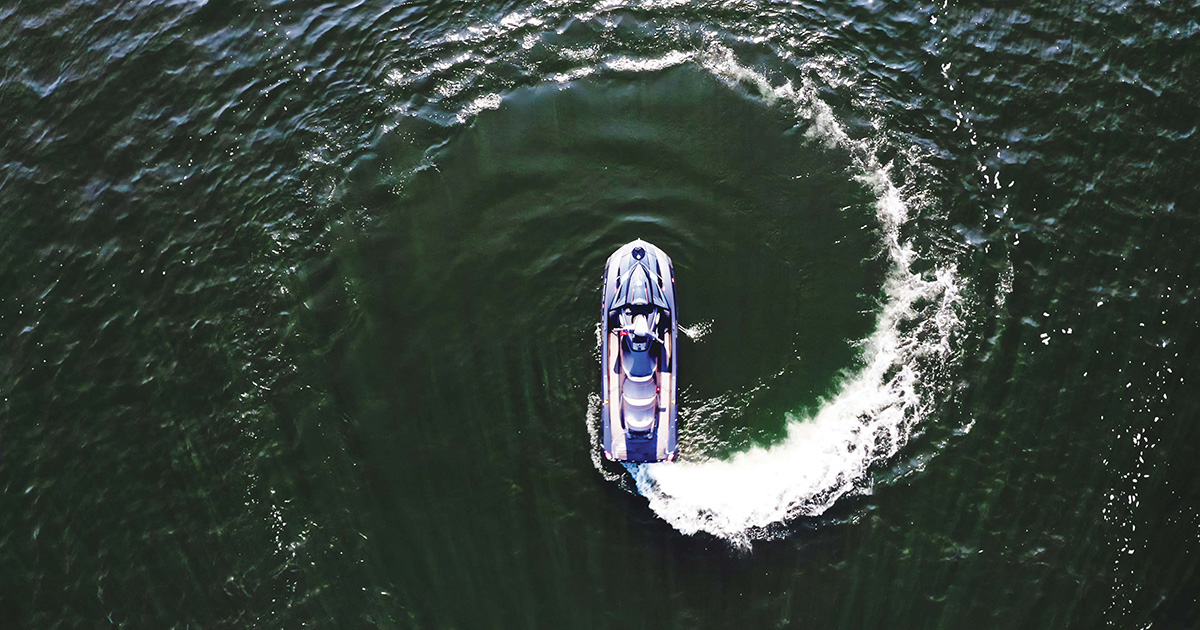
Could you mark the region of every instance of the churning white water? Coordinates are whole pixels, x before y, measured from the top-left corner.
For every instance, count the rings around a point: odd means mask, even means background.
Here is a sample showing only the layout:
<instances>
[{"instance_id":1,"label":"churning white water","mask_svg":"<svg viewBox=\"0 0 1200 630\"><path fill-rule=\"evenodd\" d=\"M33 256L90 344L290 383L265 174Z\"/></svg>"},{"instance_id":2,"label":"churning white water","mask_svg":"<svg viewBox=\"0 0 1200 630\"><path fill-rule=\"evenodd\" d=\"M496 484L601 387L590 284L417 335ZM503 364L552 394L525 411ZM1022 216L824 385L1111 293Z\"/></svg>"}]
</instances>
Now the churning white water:
<instances>
[{"instance_id":1,"label":"churning white water","mask_svg":"<svg viewBox=\"0 0 1200 630\"><path fill-rule=\"evenodd\" d=\"M931 413L930 395L936 376L920 366L942 366L953 359L951 338L960 325L960 295L963 284L952 263L933 266L932 271L914 272L915 249L901 238L901 228L908 220L909 206L867 144L850 139L811 86L772 85L767 78L737 63L730 52L719 49L691 59L725 82L757 90L762 97L775 105L793 108L798 119L810 121L809 139L844 148L855 158L856 177L877 195L876 213L883 250L890 264L874 334L861 342L862 369L846 377L837 392L810 415L788 414L785 439L768 447L754 447L723 460L705 459L655 465L627 465L639 492L647 498L652 511L683 533L707 532L741 546L767 534L770 527L796 517L819 515L848 493L870 491L870 467L897 454L917 426ZM597 415L589 413L592 425Z\"/></svg>"}]
</instances>

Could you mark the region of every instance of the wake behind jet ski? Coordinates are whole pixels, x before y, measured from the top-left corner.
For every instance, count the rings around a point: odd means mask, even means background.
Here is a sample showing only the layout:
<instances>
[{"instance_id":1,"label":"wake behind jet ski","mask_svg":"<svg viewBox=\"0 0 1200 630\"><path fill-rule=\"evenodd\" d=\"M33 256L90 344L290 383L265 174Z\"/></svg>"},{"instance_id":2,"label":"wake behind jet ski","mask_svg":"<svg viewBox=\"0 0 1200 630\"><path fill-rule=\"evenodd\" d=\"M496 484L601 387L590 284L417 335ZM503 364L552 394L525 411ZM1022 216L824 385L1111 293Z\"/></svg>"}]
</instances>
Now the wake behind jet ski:
<instances>
[{"instance_id":1,"label":"wake behind jet ski","mask_svg":"<svg viewBox=\"0 0 1200 630\"><path fill-rule=\"evenodd\" d=\"M656 246L641 240L636 240L618 249L608 260L604 275L601 315L602 335L602 403L601 407L602 447L606 459L628 462L673 461L677 452L676 358L678 316L676 307L673 266L669 257Z\"/></svg>"}]
</instances>

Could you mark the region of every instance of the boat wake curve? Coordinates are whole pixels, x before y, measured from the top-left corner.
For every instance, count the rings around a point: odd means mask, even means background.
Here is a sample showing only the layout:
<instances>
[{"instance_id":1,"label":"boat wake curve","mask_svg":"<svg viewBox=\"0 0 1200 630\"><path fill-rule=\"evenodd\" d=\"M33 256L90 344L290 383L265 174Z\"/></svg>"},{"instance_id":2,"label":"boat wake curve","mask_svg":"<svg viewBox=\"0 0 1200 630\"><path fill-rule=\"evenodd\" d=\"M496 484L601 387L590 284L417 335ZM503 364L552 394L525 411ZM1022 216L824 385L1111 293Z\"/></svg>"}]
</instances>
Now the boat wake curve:
<instances>
[{"instance_id":1,"label":"boat wake curve","mask_svg":"<svg viewBox=\"0 0 1200 630\"><path fill-rule=\"evenodd\" d=\"M732 54L715 53L696 59L701 66L725 82L757 90L766 100L796 108L796 117L813 122L806 133L813 139L843 148L855 157L856 177L875 194L881 247L889 265L882 303L872 335L860 341L862 367L845 375L839 388L813 412L788 414L785 437L774 445L751 448L726 459L693 458L668 465L625 465L637 492L647 498L653 511L683 534L704 532L746 547L755 539L770 538L780 525L800 517L821 515L844 496L872 492L871 468L896 456L917 427L934 412L934 395L943 387L938 378L955 359L954 338L961 327L964 283L952 262L921 265L923 272L914 269L918 256L913 245L902 238L901 229L909 219L909 204L865 143L849 138L813 89L791 85L773 86L766 77L737 63ZM603 472L610 479L621 475Z\"/></svg>"}]
</instances>

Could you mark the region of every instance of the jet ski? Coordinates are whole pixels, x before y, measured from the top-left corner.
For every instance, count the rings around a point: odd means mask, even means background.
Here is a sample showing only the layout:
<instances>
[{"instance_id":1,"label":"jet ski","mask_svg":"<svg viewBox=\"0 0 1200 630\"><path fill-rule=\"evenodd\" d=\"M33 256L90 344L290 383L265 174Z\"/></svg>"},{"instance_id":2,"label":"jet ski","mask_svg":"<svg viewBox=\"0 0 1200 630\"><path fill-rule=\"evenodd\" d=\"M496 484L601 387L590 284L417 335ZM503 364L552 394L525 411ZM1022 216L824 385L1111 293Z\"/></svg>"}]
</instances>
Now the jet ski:
<instances>
[{"instance_id":1,"label":"jet ski","mask_svg":"<svg viewBox=\"0 0 1200 630\"><path fill-rule=\"evenodd\" d=\"M609 257L604 273L601 312L602 401L601 412L603 454L607 460L622 462L654 462L673 461L677 453L677 338L678 318L672 261L662 250L645 241L636 240L621 247Z\"/></svg>"}]
</instances>

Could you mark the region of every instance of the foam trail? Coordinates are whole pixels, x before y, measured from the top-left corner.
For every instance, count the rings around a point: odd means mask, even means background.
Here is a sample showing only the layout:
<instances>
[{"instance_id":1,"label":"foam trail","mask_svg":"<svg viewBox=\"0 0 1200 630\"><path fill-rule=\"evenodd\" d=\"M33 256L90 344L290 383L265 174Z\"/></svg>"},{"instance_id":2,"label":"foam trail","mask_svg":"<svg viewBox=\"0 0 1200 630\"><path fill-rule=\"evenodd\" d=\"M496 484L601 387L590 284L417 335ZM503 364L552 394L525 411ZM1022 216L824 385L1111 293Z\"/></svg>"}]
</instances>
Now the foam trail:
<instances>
[{"instance_id":1,"label":"foam trail","mask_svg":"<svg viewBox=\"0 0 1200 630\"><path fill-rule=\"evenodd\" d=\"M590 443L594 445L600 443L600 412L601 400L599 394L591 393L588 397L587 415L588 419L587 425ZM619 481L621 476L605 469L598 448L592 448L590 452L593 467L600 472L606 481Z\"/></svg>"},{"instance_id":2,"label":"foam trail","mask_svg":"<svg viewBox=\"0 0 1200 630\"><path fill-rule=\"evenodd\" d=\"M847 493L869 491L869 467L896 454L929 410L928 395L922 395L936 375L927 372L951 359L951 337L959 327L960 281L953 266L941 266L921 276L910 269L915 256L911 245L901 240L900 228L908 219L908 207L869 148L848 138L828 108L816 98L813 89L771 86L766 78L736 63L731 54L716 54L702 59L702 65L725 81L756 87L766 98L793 103L799 116L815 122L808 132L813 139L848 148L858 161L859 178L877 194L876 212L891 269L884 286L886 300L877 319L876 331L862 343L864 368L846 378L838 392L810 417L789 415L785 439L769 447L754 447L727 460L685 461L669 465L631 465L627 467L654 512L684 534L707 532L743 546L768 534L772 526L802 515L819 515Z\"/></svg>"},{"instance_id":3,"label":"foam trail","mask_svg":"<svg viewBox=\"0 0 1200 630\"><path fill-rule=\"evenodd\" d=\"M745 397L729 393L707 401L690 401L684 410L685 460L670 465L630 466L633 481L658 515L684 533L707 532L742 545L796 516L820 514L846 493L869 491L870 466L895 455L930 411L932 395L947 362L953 360L950 339L959 326L959 294L962 283L952 265L944 265L919 275L911 270L916 254L912 245L902 240L901 229L908 219L908 207L869 145L851 139L809 82L774 84L764 75L740 63L716 32L697 50L692 39L679 42L686 52L673 52L650 58L605 53L606 47L596 46L577 50L547 43L554 57L571 63L543 65L525 51L540 47L545 25L596 21L610 24L609 14L624 7L671 8L677 0L603 0L580 12L575 2L545 0L532 9L515 11L494 24L467 27L449 34L416 64L388 76L392 86L404 87L429 84L434 103L457 112L456 123L466 124L481 112L501 105L502 93L475 93L473 85L490 63L510 63L543 80L563 83L594 74L659 71L676 65L695 64L731 85L756 90L766 102L795 109L796 120L807 122L805 136L812 141L845 148L855 161L854 174L875 192L881 248L891 265L874 334L861 342L863 368L845 378L840 389L810 417L789 416L785 439L772 447L751 449L724 461L696 459L710 446L706 427L737 415ZM809 59L802 70L827 85L839 85L845 61L828 57ZM599 441L599 397L590 397L587 420L593 445ZM592 462L605 478L624 485L631 478L606 469L595 451ZM698 341L711 330L709 322L682 331ZM456 52L462 43L475 50L497 49L495 57ZM597 325L596 359L599 363L599 329Z\"/></svg>"}]
</instances>

